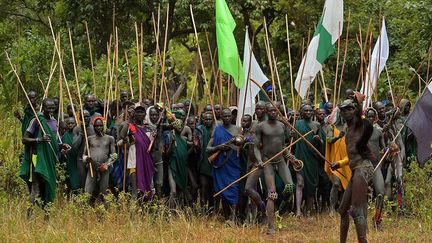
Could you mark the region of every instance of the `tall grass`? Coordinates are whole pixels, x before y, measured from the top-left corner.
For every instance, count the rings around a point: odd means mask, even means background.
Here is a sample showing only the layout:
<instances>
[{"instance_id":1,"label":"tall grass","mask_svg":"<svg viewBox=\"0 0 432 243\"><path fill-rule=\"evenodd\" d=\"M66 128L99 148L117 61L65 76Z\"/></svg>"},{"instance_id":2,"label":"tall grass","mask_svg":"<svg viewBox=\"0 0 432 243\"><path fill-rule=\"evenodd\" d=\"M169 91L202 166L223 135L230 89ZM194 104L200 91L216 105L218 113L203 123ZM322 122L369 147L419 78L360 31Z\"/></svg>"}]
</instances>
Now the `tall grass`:
<instances>
[{"instance_id":1,"label":"tall grass","mask_svg":"<svg viewBox=\"0 0 432 243\"><path fill-rule=\"evenodd\" d=\"M89 206L87 197L83 195L66 197L60 187L58 196L53 205L49 205L50 219L45 221L43 210L36 207L32 219L28 220L26 214L28 206L28 194L26 186L18 176L19 166L19 155L22 149L19 125L10 112L0 121L0 242L7 242L169 242L262 242L266 241L303 242L338 242L339 218L326 214L305 218L299 218L289 215L277 218L278 233L272 237L266 236L266 225L240 225L234 226L225 222L219 217L202 216L197 209L171 210L155 202L143 206L129 200L129 195L121 194L116 198L111 195L107 196L108 208L99 203L94 207ZM368 239L372 242L432 242L432 184L430 180L432 173L432 166L428 165L424 170L415 166L405 177L406 201L407 213L400 218L387 207L384 217L382 232L373 230L370 216ZM356 241L354 224L350 230L349 241ZM371 202L369 215L373 215L373 206Z\"/></svg>"}]
</instances>

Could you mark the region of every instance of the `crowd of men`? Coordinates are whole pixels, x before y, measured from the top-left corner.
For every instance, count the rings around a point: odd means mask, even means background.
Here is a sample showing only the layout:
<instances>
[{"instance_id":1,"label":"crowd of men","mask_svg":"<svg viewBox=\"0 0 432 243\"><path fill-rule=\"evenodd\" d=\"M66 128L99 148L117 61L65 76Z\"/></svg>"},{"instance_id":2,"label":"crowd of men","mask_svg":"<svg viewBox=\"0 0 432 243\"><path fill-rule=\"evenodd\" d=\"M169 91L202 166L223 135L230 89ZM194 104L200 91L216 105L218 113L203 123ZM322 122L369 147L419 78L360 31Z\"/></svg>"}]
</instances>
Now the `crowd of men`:
<instances>
[{"instance_id":1,"label":"crowd of men","mask_svg":"<svg viewBox=\"0 0 432 243\"><path fill-rule=\"evenodd\" d=\"M350 214L353 217L360 242L366 240L367 196L369 184L373 189L375 203L374 226L380 228L384 197L396 201L403 210L403 166L407 168L416 151L414 135L403 125L412 105L404 98L397 107L389 100L377 101L367 110L362 109L362 98L358 93L348 88L345 100L336 106L331 103L331 91L323 91L321 101L316 105L313 97L303 100L298 111L283 106L281 101L261 100L256 103L254 115L237 114L237 107L224 108L219 104L205 106L201 113L190 101L173 104L169 107L154 103L152 99L130 100L128 92L121 92L119 102L113 102L107 107L104 102L89 94L85 96L83 110L68 104L66 114L60 114L58 99L44 99L40 105L35 91L27 93L31 103L24 108L24 117L18 111L14 114L22 123L22 139L25 149L20 175L29 184L31 204L35 204L37 198L41 198L44 204L54 201L56 189L56 164L62 165L66 173L68 193L76 194L84 192L91 194L91 204L110 192L116 194L123 190L131 194L131 199L144 203L155 200L174 208L195 207L207 214L221 214L233 222L249 222L266 223L270 234L275 234L275 211L281 214L292 212L298 216L330 211L333 215L337 210L341 216L341 241L346 240ZM391 154L382 161L379 160L388 149ZM241 116L241 124L236 126L237 115ZM35 119L33 108L41 111ZM235 181L248 173L247 179Z\"/></svg>"}]
</instances>

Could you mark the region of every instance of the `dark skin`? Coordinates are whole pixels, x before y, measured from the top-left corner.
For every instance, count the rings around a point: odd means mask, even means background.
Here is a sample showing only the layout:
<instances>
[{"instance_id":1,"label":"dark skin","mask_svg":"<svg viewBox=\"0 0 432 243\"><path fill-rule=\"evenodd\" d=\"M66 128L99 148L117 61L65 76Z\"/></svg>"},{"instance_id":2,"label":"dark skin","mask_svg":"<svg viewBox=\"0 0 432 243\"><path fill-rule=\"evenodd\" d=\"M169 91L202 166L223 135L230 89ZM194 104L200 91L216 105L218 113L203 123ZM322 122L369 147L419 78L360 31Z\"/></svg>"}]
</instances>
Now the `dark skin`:
<instances>
[{"instance_id":1,"label":"dark skin","mask_svg":"<svg viewBox=\"0 0 432 243\"><path fill-rule=\"evenodd\" d=\"M349 99L354 100L355 98L355 94L353 90L352 89L348 89L345 91L346 97L346 99Z\"/></svg>"},{"instance_id":2,"label":"dark skin","mask_svg":"<svg viewBox=\"0 0 432 243\"><path fill-rule=\"evenodd\" d=\"M332 112L334 108L333 103L329 102L327 104L327 109L330 114Z\"/></svg>"},{"instance_id":3,"label":"dark skin","mask_svg":"<svg viewBox=\"0 0 432 243\"><path fill-rule=\"evenodd\" d=\"M85 108L91 109L95 107L96 102L96 98L93 95L89 94L90 95L86 95L85 100Z\"/></svg>"},{"instance_id":4,"label":"dark skin","mask_svg":"<svg viewBox=\"0 0 432 243\"><path fill-rule=\"evenodd\" d=\"M28 145L43 142L51 143L51 137L47 134L43 135L41 139L37 138L32 138L30 133L26 131L23 138L22 139L22 143ZM51 100L45 100L43 104L42 111L44 118L48 120L51 119L52 116L55 110L55 103ZM67 152L70 148L70 146L66 144L61 144L62 153L63 152Z\"/></svg>"},{"instance_id":5,"label":"dark skin","mask_svg":"<svg viewBox=\"0 0 432 243\"><path fill-rule=\"evenodd\" d=\"M252 117L250 116L245 115L244 117L243 115L241 122L241 126L242 128L247 130L248 129L251 127L252 121Z\"/></svg>"},{"instance_id":6,"label":"dark skin","mask_svg":"<svg viewBox=\"0 0 432 243\"><path fill-rule=\"evenodd\" d=\"M51 137L47 134L43 135L42 139L40 140L37 138L31 138L31 134L27 132L26 132L22 140L23 144L27 144L28 145L39 142L46 142L50 143L51 141ZM51 100L47 100L49 101L45 101L43 105L42 112L45 119L51 119L52 116L55 110L55 103Z\"/></svg>"},{"instance_id":7,"label":"dark skin","mask_svg":"<svg viewBox=\"0 0 432 243\"><path fill-rule=\"evenodd\" d=\"M222 108L220 104L217 104L214 106L215 110L215 115L217 120L220 120L221 118L222 112Z\"/></svg>"},{"instance_id":8,"label":"dark skin","mask_svg":"<svg viewBox=\"0 0 432 243\"><path fill-rule=\"evenodd\" d=\"M225 109L222 113L222 118L223 126L234 136L238 134L239 132L239 127L236 126L230 123L232 118L231 112L229 109ZM207 149L208 152L211 153L218 151L227 151L231 149L230 146L222 144L217 146L213 147L213 135L212 133L212 137L209 142Z\"/></svg>"},{"instance_id":9,"label":"dark skin","mask_svg":"<svg viewBox=\"0 0 432 243\"><path fill-rule=\"evenodd\" d=\"M259 121L263 121L265 118L266 113L265 102L261 101L260 101L256 103L255 110L255 114L258 120Z\"/></svg>"},{"instance_id":10,"label":"dark skin","mask_svg":"<svg viewBox=\"0 0 432 243\"><path fill-rule=\"evenodd\" d=\"M92 166L97 166L98 171L104 172L108 170L108 166L113 162L109 155L115 152L115 144L113 136L105 135L104 132L103 121L99 119L94 122L95 136L90 136L88 140L89 140L90 153L91 157L90 156L86 157L86 162L92 164ZM87 146L84 151L84 154L87 154Z\"/></svg>"},{"instance_id":11,"label":"dark skin","mask_svg":"<svg viewBox=\"0 0 432 243\"><path fill-rule=\"evenodd\" d=\"M321 99L324 103L330 100L331 100L331 93L328 89L327 91L327 99L329 100L326 100L325 96L325 92L322 92L321 95Z\"/></svg>"},{"instance_id":12,"label":"dark skin","mask_svg":"<svg viewBox=\"0 0 432 243\"><path fill-rule=\"evenodd\" d=\"M213 111L211 104L210 106L209 104L205 106L204 111L207 112L212 112L212 109Z\"/></svg>"},{"instance_id":13,"label":"dark skin","mask_svg":"<svg viewBox=\"0 0 432 243\"><path fill-rule=\"evenodd\" d=\"M386 109L385 105L381 102L376 102L374 106L374 107L377 111L378 112L378 116L379 120L383 121L384 119L385 121L386 115Z\"/></svg>"},{"instance_id":14,"label":"dark skin","mask_svg":"<svg viewBox=\"0 0 432 243\"><path fill-rule=\"evenodd\" d=\"M302 119L306 121L306 122L309 126L314 132L315 135L313 137L314 140L321 143L323 142L317 133L319 128L319 124L315 122L312 121L312 116L313 118L314 111L310 105L305 105L302 109Z\"/></svg>"},{"instance_id":15,"label":"dark skin","mask_svg":"<svg viewBox=\"0 0 432 243\"><path fill-rule=\"evenodd\" d=\"M67 130L71 132L76 125L76 122L74 118L72 117L70 117L65 120L65 121L67 129Z\"/></svg>"},{"instance_id":16,"label":"dark skin","mask_svg":"<svg viewBox=\"0 0 432 243\"><path fill-rule=\"evenodd\" d=\"M323 124L326 117L326 113L325 109L318 109L316 113L316 117L318 122L321 124Z\"/></svg>"},{"instance_id":17,"label":"dark skin","mask_svg":"<svg viewBox=\"0 0 432 243\"><path fill-rule=\"evenodd\" d=\"M128 101L128 96L129 96L127 91L122 91L120 94L120 99L123 104L125 102Z\"/></svg>"},{"instance_id":18,"label":"dark skin","mask_svg":"<svg viewBox=\"0 0 432 243\"><path fill-rule=\"evenodd\" d=\"M153 124L157 124L160 116L158 110L154 108L152 108L149 110L150 120Z\"/></svg>"},{"instance_id":19,"label":"dark skin","mask_svg":"<svg viewBox=\"0 0 432 243\"><path fill-rule=\"evenodd\" d=\"M29 91L27 95L30 100L31 106L36 110L38 110L37 97L37 93L34 91ZM14 115L18 120L22 122L22 118L20 112L15 110Z\"/></svg>"}]
</instances>

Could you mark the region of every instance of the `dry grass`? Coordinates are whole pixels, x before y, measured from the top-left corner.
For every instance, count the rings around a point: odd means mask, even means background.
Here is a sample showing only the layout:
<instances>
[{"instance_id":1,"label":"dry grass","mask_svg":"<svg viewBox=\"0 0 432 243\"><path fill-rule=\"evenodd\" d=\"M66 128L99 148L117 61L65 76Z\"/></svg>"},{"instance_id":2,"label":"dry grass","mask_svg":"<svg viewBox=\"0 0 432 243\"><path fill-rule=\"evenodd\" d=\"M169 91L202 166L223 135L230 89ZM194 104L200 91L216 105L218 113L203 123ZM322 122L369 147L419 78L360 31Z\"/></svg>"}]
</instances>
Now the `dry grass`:
<instances>
[{"instance_id":1,"label":"dry grass","mask_svg":"<svg viewBox=\"0 0 432 243\"><path fill-rule=\"evenodd\" d=\"M103 207L90 208L79 198L73 203L61 199L51 208L52 212L49 221L45 221L43 211L37 208L31 221L26 219L27 200L9 199L2 196L0 214L0 236L1 242L104 242L263 242L267 241L288 242L338 242L338 230L339 219L326 214L309 218L298 218L287 216L279 220L278 224L280 229L274 237L265 236L266 226L254 227L231 226L226 223L215 218L209 218L183 213L175 216L154 206L141 210L134 205L130 205L125 201L116 203L106 212ZM413 218L399 218L388 216L384 219L382 232L378 232L369 226L368 239L372 242L432 242L432 226ZM350 242L356 241L353 223L349 237ZM98 222L98 215L102 215L102 221Z\"/></svg>"}]
</instances>

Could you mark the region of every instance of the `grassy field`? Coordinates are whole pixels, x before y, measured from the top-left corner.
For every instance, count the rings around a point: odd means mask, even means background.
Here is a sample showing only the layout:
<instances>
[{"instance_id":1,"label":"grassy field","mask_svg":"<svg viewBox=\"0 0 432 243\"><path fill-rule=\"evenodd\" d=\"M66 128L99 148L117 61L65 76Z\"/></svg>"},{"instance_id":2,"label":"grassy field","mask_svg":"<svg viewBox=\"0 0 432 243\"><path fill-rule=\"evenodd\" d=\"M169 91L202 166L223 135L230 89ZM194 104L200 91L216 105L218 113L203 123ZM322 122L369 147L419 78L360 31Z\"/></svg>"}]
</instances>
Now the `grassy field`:
<instances>
[{"instance_id":1,"label":"grassy field","mask_svg":"<svg viewBox=\"0 0 432 243\"><path fill-rule=\"evenodd\" d=\"M44 212L40 209L36 209L33 217L30 221L26 217L27 200L22 199L7 199L3 196L0 212L0 242L28 242L32 241L41 242L150 242L262 242L270 240L284 242L338 242L339 219L326 214L308 218L299 218L288 216L278 219L278 225L279 229L276 235L271 237L266 235L266 226L231 226L227 223L217 218L200 216L196 214L186 213L170 213L154 205L144 209L129 204L124 200L111 205L107 212L102 206L94 208L88 207L80 197L72 203L61 199L51 209L51 216L48 221L44 221ZM432 242L432 229L431 225L413 218L407 217L398 218L394 216L386 215L383 222L383 231L376 231L369 225L368 239L372 242ZM349 242L357 241L353 223L350 229Z\"/></svg>"}]
</instances>

